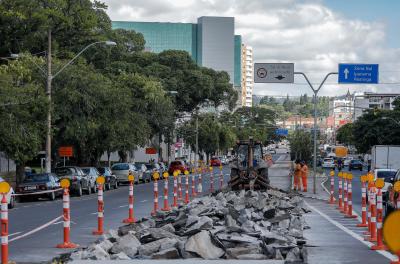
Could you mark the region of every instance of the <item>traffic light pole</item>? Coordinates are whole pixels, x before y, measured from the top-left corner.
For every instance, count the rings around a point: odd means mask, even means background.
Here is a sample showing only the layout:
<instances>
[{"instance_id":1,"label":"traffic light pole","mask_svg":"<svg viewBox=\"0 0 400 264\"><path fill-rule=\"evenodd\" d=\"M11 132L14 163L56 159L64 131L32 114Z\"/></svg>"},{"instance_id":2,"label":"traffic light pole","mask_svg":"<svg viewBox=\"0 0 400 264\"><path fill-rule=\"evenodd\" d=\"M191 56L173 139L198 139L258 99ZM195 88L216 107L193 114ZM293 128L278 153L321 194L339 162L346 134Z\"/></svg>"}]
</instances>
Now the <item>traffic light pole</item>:
<instances>
[{"instance_id":1,"label":"traffic light pole","mask_svg":"<svg viewBox=\"0 0 400 264\"><path fill-rule=\"evenodd\" d=\"M316 90L306 75L302 72L294 72L294 74L303 76L312 90L314 94L314 112L313 141L313 193L316 194L316 167L317 161L316 157L317 151L317 99L318 93L329 76L334 75L339 73L337 72L332 72L328 73L320 84L318 88Z\"/></svg>"}]
</instances>

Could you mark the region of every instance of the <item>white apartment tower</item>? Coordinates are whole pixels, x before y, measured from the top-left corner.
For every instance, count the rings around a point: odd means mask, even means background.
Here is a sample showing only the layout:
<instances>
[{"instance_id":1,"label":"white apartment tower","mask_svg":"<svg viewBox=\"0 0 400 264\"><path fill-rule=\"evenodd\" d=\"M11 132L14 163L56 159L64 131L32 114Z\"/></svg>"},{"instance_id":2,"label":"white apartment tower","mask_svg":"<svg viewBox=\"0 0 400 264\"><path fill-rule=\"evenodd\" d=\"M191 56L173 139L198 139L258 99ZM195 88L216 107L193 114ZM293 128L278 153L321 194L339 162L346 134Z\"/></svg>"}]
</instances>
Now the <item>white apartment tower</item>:
<instances>
[{"instance_id":1,"label":"white apartment tower","mask_svg":"<svg viewBox=\"0 0 400 264\"><path fill-rule=\"evenodd\" d=\"M242 106L251 107L252 105L253 85L254 87L253 76L254 67L253 64L253 51L252 47L242 44L242 92L241 97Z\"/></svg>"}]
</instances>

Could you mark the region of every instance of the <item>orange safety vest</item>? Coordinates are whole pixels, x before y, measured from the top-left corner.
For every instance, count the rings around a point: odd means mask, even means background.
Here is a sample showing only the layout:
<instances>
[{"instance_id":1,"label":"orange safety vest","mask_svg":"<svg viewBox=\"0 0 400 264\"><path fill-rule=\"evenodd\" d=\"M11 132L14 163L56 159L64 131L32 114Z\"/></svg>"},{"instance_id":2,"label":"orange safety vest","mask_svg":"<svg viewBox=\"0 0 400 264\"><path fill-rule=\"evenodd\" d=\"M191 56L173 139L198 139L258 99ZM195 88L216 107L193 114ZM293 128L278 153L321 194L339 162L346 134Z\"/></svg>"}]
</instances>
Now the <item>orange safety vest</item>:
<instances>
[{"instance_id":1,"label":"orange safety vest","mask_svg":"<svg viewBox=\"0 0 400 264\"><path fill-rule=\"evenodd\" d=\"M301 169L301 176L303 177L307 177L308 173L308 166L305 164Z\"/></svg>"},{"instance_id":2,"label":"orange safety vest","mask_svg":"<svg viewBox=\"0 0 400 264\"><path fill-rule=\"evenodd\" d=\"M295 176L301 176L301 165L300 164L296 164L295 171Z\"/></svg>"}]
</instances>

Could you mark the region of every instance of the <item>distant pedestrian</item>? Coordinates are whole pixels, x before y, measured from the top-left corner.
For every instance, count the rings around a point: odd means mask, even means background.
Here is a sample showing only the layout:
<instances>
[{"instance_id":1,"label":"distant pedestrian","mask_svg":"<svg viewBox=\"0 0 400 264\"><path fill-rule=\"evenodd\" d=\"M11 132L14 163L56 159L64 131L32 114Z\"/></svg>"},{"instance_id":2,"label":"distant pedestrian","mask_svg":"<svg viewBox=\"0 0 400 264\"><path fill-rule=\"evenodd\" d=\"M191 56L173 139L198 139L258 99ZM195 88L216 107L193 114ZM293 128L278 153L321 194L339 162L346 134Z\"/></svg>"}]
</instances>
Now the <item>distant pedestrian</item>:
<instances>
[{"instance_id":1,"label":"distant pedestrian","mask_svg":"<svg viewBox=\"0 0 400 264\"><path fill-rule=\"evenodd\" d=\"M301 172L301 168L300 161L298 158L295 162L294 175L294 189L295 191L299 190L300 192L301 188L300 184Z\"/></svg>"},{"instance_id":2,"label":"distant pedestrian","mask_svg":"<svg viewBox=\"0 0 400 264\"><path fill-rule=\"evenodd\" d=\"M307 166L305 161L303 161L300 163L301 167L301 179L303 187L303 191L306 192L307 192L307 186L308 170L308 166Z\"/></svg>"},{"instance_id":3,"label":"distant pedestrian","mask_svg":"<svg viewBox=\"0 0 400 264\"><path fill-rule=\"evenodd\" d=\"M341 158L339 158L338 161L337 166L338 164L338 171L341 171L343 167L343 162Z\"/></svg>"}]
</instances>

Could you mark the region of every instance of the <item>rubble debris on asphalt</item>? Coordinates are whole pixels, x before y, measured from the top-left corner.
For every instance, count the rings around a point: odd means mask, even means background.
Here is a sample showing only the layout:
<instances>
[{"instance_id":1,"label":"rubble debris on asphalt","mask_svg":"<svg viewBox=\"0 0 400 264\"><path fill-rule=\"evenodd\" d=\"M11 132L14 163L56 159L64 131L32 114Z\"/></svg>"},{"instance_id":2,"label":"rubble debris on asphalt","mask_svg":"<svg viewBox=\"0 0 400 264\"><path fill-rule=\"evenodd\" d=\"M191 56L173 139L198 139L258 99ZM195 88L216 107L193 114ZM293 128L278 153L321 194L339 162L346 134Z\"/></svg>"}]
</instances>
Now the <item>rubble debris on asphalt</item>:
<instances>
[{"instance_id":1,"label":"rubble debris on asphalt","mask_svg":"<svg viewBox=\"0 0 400 264\"><path fill-rule=\"evenodd\" d=\"M99 240L85 249L80 249L70 254L69 260L118 260L141 259L186 259L190 258L209 259L225 259L258 260L272 259L295 263L302 263L307 262L307 256L306 241L303 237L303 230L309 228L306 224L302 215L308 211L300 197L293 194L275 190L259 191L242 191L237 192L231 191L221 192L207 196L196 198L187 205L180 207L169 212L158 212L156 216L149 219L142 219L136 223L122 226L117 230L110 230Z\"/></svg>"}]
</instances>

